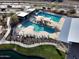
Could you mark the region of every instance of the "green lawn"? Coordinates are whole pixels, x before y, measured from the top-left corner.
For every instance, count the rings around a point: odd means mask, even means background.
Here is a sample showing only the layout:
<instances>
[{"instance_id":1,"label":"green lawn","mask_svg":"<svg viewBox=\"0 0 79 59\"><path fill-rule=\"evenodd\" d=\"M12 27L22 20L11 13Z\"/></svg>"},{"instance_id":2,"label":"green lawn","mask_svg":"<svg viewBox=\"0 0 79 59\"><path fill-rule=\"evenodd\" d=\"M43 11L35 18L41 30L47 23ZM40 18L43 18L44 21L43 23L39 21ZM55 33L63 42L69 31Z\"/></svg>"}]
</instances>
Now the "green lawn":
<instances>
[{"instance_id":1,"label":"green lawn","mask_svg":"<svg viewBox=\"0 0 79 59\"><path fill-rule=\"evenodd\" d=\"M31 48L24 48L17 45L7 44L9 45L0 45L0 49L14 49L12 48L16 47L16 51L23 54L28 55L40 56L45 58L46 59L64 59L65 54L62 52L61 52L53 46L49 45L42 45L37 47Z\"/></svg>"}]
</instances>

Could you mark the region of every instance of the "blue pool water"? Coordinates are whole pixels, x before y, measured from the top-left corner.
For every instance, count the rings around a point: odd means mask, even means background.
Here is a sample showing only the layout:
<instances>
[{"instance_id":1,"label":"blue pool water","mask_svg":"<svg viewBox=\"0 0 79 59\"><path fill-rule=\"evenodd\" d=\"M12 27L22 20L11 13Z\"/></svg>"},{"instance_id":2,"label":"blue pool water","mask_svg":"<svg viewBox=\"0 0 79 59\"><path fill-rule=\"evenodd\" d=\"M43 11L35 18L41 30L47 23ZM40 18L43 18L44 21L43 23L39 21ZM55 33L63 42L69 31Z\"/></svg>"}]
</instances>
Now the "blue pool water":
<instances>
[{"instance_id":1,"label":"blue pool water","mask_svg":"<svg viewBox=\"0 0 79 59\"><path fill-rule=\"evenodd\" d=\"M57 22L59 22L61 17L63 16L57 15L49 14L49 13L41 11L42 12L38 12L37 15L42 16L49 18L54 21Z\"/></svg>"},{"instance_id":2,"label":"blue pool water","mask_svg":"<svg viewBox=\"0 0 79 59\"><path fill-rule=\"evenodd\" d=\"M38 32L43 31L47 31L45 32L51 33L55 32L55 29L41 24L36 24L29 21L27 22L25 19L24 21L20 23L22 24L21 28L18 29L22 29L25 28L29 26L33 26L34 27L34 31ZM59 21L61 17L62 16L51 14L50 14L46 12L41 11L40 13L40 11L35 15L38 15L46 17L51 19L52 21L59 22ZM35 20L35 18L33 17L29 17L32 19L30 20ZM27 20L28 20L28 19L27 18Z\"/></svg>"},{"instance_id":3,"label":"blue pool water","mask_svg":"<svg viewBox=\"0 0 79 59\"><path fill-rule=\"evenodd\" d=\"M21 29L23 27L24 28L28 26L34 26L34 30L37 32L44 31L51 33L55 32L55 29L41 24L35 24L31 22L27 22L26 21L22 22L22 24Z\"/></svg>"}]
</instances>

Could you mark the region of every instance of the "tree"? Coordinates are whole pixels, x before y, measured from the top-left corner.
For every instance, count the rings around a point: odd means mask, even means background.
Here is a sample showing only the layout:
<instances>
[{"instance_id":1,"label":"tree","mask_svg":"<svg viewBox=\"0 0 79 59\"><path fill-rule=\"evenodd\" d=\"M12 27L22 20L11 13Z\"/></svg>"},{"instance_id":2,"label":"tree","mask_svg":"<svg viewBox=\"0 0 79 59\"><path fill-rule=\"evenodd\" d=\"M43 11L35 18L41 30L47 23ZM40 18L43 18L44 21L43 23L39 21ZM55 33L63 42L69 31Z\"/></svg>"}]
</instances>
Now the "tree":
<instances>
[{"instance_id":1,"label":"tree","mask_svg":"<svg viewBox=\"0 0 79 59\"><path fill-rule=\"evenodd\" d=\"M46 10L46 7L42 7L43 10Z\"/></svg>"},{"instance_id":2,"label":"tree","mask_svg":"<svg viewBox=\"0 0 79 59\"><path fill-rule=\"evenodd\" d=\"M66 15L65 11L64 10L60 10L59 13L60 14Z\"/></svg>"},{"instance_id":3,"label":"tree","mask_svg":"<svg viewBox=\"0 0 79 59\"><path fill-rule=\"evenodd\" d=\"M71 9L67 12L70 14L75 14L76 12L76 10L75 9Z\"/></svg>"},{"instance_id":4,"label":"tree","mask_svg":"<svg viewBox=\"0 0 79 59\"><path fill-rule=\"evenodd\" d=\"M14 12L9 12L11 13L7 14L7 16L11 16L15 14Z\"/></svg>"},{"instance_id":5,"label":"tree","mask_svg":"<svg viewBox=\"0 0 79 59\"><path fill-rule=\"evenodd\" d=\"M18 18L19 17L15 14L11 16L11 24L15 25L19 22Z\"/></svg>"}]
</instances>

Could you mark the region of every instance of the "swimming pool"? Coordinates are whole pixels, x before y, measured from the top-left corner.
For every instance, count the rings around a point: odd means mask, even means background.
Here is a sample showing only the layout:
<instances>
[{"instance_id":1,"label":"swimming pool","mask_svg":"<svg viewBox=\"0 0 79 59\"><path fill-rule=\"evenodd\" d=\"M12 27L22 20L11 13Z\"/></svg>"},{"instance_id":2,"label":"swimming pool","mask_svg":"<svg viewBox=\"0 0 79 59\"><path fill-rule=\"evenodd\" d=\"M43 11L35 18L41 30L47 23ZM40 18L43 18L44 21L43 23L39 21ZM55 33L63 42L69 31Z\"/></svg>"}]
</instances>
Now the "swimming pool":
<instances>
[{"instance_id":1,"label":"swimming pool","mask_svg":"<svg viewBox=\"0 0 79 59\"><path fill-rule=\"evenodd\" d=\"M51 26L46 26L42 24L37 24L39 23L35 24L37 23L33 23L29 21L27 22L25 19L22 23L21 21L22 26L19 28L20 27L16 27L21 30L29 26L33 26L34 28L35 33L36 32L45 31L49 33L54 33L55 32L55 28L49 27ZM43 16L51 19L52 21L59 22L61 17L63 17L58 15L52 14L50 14L46 12L41 11L41 13L39 10L39 13L38 11L36 15ZM34 17L30 17L29 19L34 21L36 19ZM28 20L28 19L27 18L27 20Z\"/></svg>"},{"instance_id":2,"label":"swimming pool","mask_svg":"<svg viewBox=\"0 0 79 59\"><path fill-rule=\"evenodd\" d=\"M45 17L49 18L54 21L57 22L59 22L61 17L63 16L52 14L54 13L51 14L47 12L41 11L39 11L39 13L38 11L36 15Z\"/></svg>"},{"instance_id":3,"label":"swimming pool","mask_svg":"<svg viewBox=\"0 0 79 59\"><path fill-rule=\"evenodd\" d=\"M49 33L51 33L55 32L55 29L41 24L35 24L31 22L27 22L25 21L21 23L23 25L19 28L20 27L16 27L21 30L24 28L28 27L29 26L33 26L34 28L35 33L36 32L45 31Z\"/></svg>"}]
</instances>

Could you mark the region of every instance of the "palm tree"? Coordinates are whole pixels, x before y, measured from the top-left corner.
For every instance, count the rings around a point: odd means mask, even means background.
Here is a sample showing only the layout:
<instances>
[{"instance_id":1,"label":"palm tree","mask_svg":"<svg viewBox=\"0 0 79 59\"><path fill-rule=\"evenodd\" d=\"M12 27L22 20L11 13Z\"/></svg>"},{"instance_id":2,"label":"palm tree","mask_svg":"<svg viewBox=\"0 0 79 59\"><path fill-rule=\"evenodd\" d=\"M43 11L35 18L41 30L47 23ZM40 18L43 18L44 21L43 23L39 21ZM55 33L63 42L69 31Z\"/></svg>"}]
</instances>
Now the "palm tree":
<instances>
[{"instance_id":1,"label":"palm tree","mask_svg":"<svg viewBox=\"0 0 79 59\"><path fill-rule=\"evenodd\" d=\"M70 9L69 11L66 12L71 15L71 14L75 14L76 12L77 11L73 8L74 9Z\"/></svg>"},{"instance_id":2,"label":"palm tree","mask_svg":"<svg viewBox=\"0 0 79 59\"><path fill-rule=\"evenodd\" d=\"M19 17L15 14L11 16L11 24L14 25L15 25L19 22L18 18Z\"/></svg>"},{"instance_id":3,"label":"palm tree","mask_svg":"<svg viewBox=\"0 0 79 59\"><path fill-rule=\"evenodd\" d=\"M11 13L7 14L7 16L11 16L15 14L14 12L9 12Z\"/></svg>"}]
</instances>

